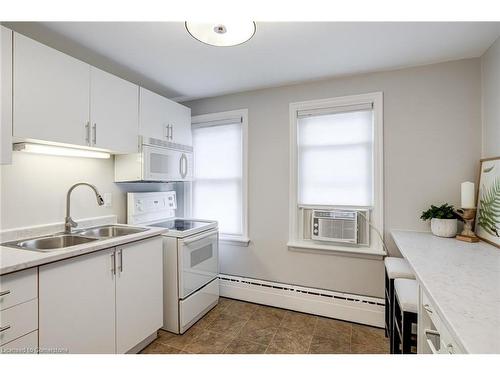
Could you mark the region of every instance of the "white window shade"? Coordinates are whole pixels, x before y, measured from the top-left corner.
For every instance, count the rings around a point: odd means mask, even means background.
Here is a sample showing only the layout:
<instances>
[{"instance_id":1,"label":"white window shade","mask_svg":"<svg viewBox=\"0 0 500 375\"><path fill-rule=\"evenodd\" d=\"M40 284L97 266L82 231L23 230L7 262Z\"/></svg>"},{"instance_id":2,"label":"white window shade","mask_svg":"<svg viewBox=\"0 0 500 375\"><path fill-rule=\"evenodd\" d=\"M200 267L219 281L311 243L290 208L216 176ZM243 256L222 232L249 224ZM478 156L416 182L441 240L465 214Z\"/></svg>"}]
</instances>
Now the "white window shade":
<instances>
[{"instance_id":1,"label":"white window shade","mask_svg":"<svg viewBox=\"0 0 500 375\"><path fill-rule=\"evenodd\" d=\"M368 108L353 108L349 112L323 113L303 115L298 118L298 204L303 205L318 205L373 206L373 111Z\"/></svg>"},{"instance_id":2,"label":"white window shade","mask_svg":"<svg viewBox=\"0 0 500 375\"><path fill-rule=\"evenodd\" d=\"M242 202L243 164L242 155L242 130L241 121L222 125L200 124L193 125L194 173L192 206L193 216L197 218L218 220L221 234L236 235L243 235Z\"/></svg>"}]
</instances>

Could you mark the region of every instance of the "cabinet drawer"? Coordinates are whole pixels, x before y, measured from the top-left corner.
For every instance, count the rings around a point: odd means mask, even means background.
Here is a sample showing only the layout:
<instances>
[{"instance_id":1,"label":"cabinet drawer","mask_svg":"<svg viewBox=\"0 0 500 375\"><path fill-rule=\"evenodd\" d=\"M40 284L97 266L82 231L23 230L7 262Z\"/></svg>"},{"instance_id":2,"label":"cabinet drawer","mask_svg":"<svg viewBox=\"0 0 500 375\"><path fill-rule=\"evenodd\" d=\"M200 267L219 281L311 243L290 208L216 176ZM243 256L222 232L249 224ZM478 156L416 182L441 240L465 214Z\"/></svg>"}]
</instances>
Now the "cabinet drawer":
<instances>
[{"instance_id":1,"label":"cabinet drawer","mask_svg":"<svg viewBox=\"0 0 500 375\"><path fill-rule=\"evenodd\" d=\"M219 286L218 279L215 279L204 287L187 298L179 302L180 328L180 333L182 334L215 305L217 304L219 297Z\"/></svg>"},{"instance_id":2,"label":"cabinet drawer","mask_svg":"<svg viewBox=\"0 0 500 375\"><path fill-rule=\"evenodd\" d=\"M36 299L20 304L4 310L0 311L0 346L14 340L28 333L38 329L38 300Z\"/></svg>"},{"instance_id":3,"label":"cabinet drawer","mask_svg":"<svg viewBox=\"0 0 500 375\"><path fill-rule=\"evenodd\" d=\"M37 269L35 268L25 270L1 276L0 277L0 311L24 302L31 300L37 297Z\"/></svg>"},{"instance_id":4,"label":"cabinet drawer","mask_svg":"<svg viewBox=\"0 0 500 375\"><path fill-rule=\"evenodd\" d=\"M36 354L38 351L38 330L36 330L8 343L4 345L0 346L0 354Z\"/></svg>"},{"instance_id":5,"label":"cabinet drawer","mask_svg":"<svg viewBox=\"0 0 500 375\"><path fill-rule=\"evenodd\" d=\"M441 348L439 351L440 353L453 354L458 354L462 353L462 351L457 343L453 338L451 334L444 324L443 320L439 314L435 309L432 304L423 290L422 291L422 310L430 320L435 329L439 335L440 344Z\"/></svg>"}]
</instances>

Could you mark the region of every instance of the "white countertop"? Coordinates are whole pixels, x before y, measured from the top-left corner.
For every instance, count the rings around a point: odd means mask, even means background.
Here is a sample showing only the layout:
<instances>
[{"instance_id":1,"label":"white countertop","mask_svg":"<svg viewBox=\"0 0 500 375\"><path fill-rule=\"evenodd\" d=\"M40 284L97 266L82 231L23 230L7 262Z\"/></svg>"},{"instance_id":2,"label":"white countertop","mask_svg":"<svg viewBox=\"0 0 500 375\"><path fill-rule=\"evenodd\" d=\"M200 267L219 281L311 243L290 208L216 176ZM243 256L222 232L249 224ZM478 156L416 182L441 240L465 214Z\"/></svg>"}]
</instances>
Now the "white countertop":
<instances>
[{"instance_id":1,"label":"white countertop","mask_svg":"<svg viewBox=\"0 0 500 375\"><path fill-rule=\"evenodd\" d=\"M452 239L436 237L430 233L420 232L400 231L392 231L392 236L401 253L415 272L417 280L428 296L434 307L442 318L453 337L466 353L500 353L500 249L484 242L474 243L467 243Z\"/></svg>"},{"instance_id":2,"label":"white countertop","mask_svg":"<svg viewBox=\"0 0 500 375\"><path fill-rule=\"evenodd\" d=\"M4 246L0 246L0 275L9 273L33 267L92 252L155 236L168 232L166 228L148 227L148 230L133 234L107 239L103 239L79 245L69 247L64 250L56 250L48 252L42 252L12 248ZM48 234L43 232L50 228L58 228L61 224L54 224L47 226L19 230L13 235L9 230L8 236L18 239L21 233L37 233L38 236ZM11 241L12 238L7 239L6 231L3 240ZM51 232L56 234L56 231Z\"/></svg>"}]
</instances>

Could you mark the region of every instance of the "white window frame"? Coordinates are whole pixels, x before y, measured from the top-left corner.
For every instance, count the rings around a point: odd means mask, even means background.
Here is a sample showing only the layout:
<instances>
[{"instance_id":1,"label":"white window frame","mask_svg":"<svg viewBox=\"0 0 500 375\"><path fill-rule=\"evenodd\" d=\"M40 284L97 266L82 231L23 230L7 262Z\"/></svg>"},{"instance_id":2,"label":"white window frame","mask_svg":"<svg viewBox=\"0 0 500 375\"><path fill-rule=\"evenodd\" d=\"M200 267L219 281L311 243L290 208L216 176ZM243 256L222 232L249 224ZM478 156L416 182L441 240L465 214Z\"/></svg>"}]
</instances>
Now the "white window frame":
<instances>
[{"instance_id":1,"label":"white window frame","mask_svg":"<svg viewBox=\"0 0 500 375\"><path fill-rule=\"evenodd\" d=\"M298 148L297 129L298 111L322 109L371 103L373 107L374 117L374 143L373 148L374 168L373 172L374 186L374 204L370 217L372 225L384 234L383 193L383 92L370 93L291 103L289 107L290 125L290 173L289 240L287 245L290 250L305 250L312 251L355 254L380 257L386 255L383 245L375 231L371 227L370 238L370 247L363 247L322 244L316 241L302 239L300 227L302 222L298 205ZM321 208L333 208L336 206L321 206ZM307 208L314 208L312 205Z\"/></svg>"},{"instance_id":2,"label":"white window frame","mask_svg":"<svg viewBox=\"0 0 500 375\"><path fill-rule=\"evenodd\" d=\"M248 109L239 109L237 110L227 111L194 116L192 118L192 127L195 127L197 123L205 123L222 121L233 118L241 117L242 141L242 217L242 228L243 232L242 236L222 234L218 237L220 241L227 244L243 246L248 246L250 240L248 236ZM185 206L185 212L192 214L192 202L193 200L192 189L189 189L189 199L185 199L189 206Z\"/></svg>"}]
</instances>

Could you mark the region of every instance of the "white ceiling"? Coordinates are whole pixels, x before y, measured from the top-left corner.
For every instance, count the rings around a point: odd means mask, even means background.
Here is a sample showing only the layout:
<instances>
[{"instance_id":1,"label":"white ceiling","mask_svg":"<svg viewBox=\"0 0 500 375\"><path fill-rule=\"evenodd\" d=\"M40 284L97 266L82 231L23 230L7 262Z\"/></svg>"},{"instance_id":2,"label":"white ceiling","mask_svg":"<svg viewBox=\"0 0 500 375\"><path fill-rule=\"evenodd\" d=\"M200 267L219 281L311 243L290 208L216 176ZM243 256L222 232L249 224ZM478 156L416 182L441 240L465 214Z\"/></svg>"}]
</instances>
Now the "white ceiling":
<instances>
[{"instance_id":1,"label":"white ceiling","mask_svg":"<svg viewBox=\"0 0 500 375\"><path fill-rule=\"evenodd\" d=\"M83 60L142 85L167 96L179 99L198 98L336 76L392 69L481 56L500 34L500 23L372 23L304 22L264 23L258 22L255 36L245 44L232 47L211 47L194 40L186 31L183 23L177 22L45 22L41 23L9 23L10 27Z\"/></svg>"}]
</instances>

